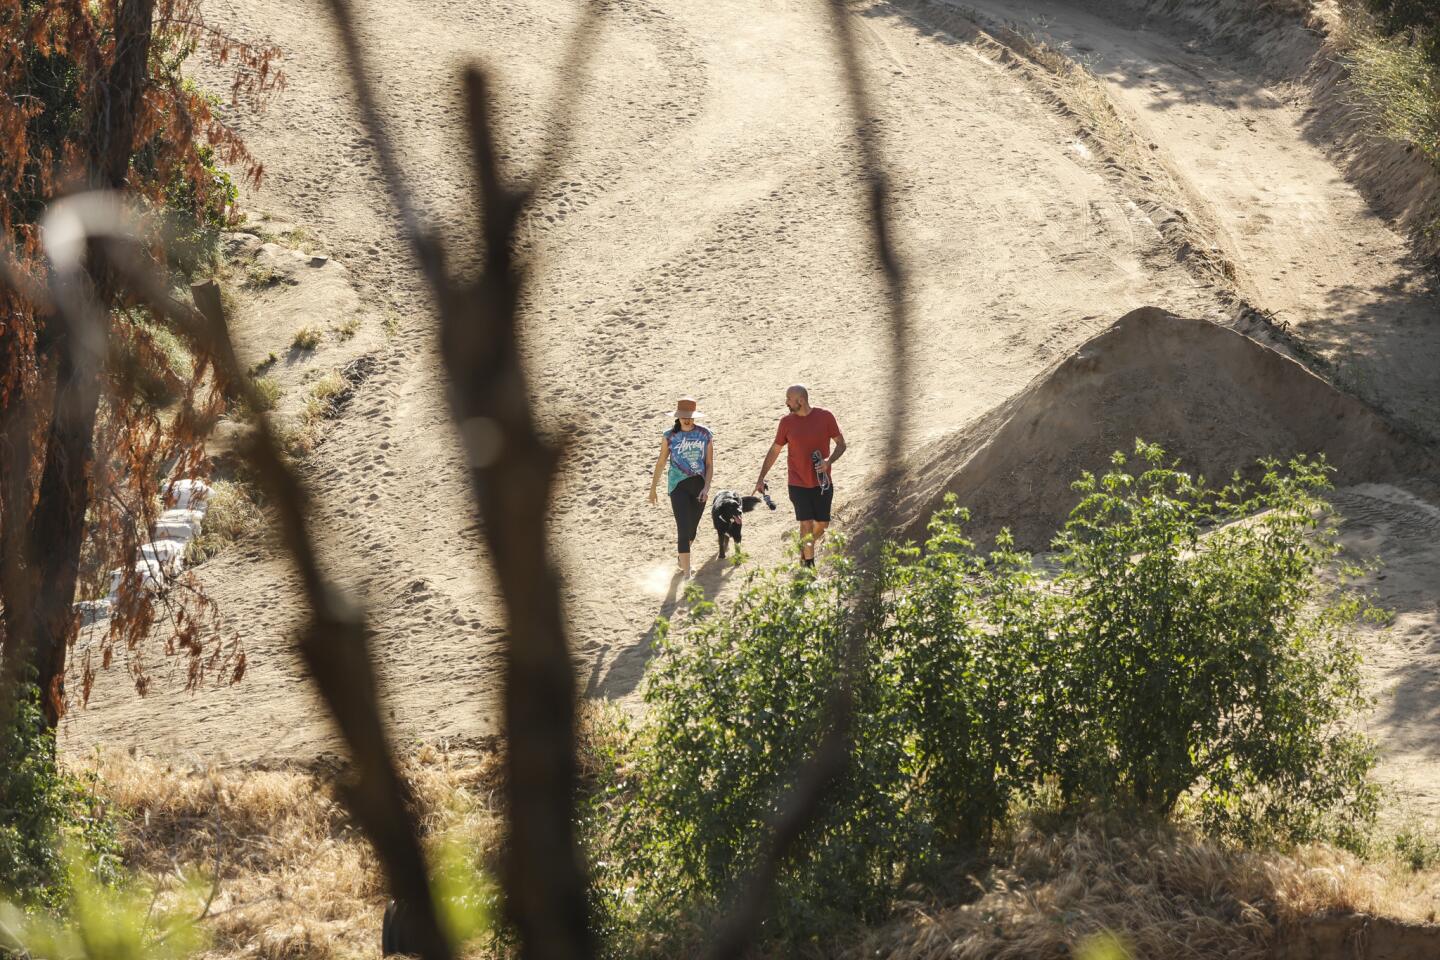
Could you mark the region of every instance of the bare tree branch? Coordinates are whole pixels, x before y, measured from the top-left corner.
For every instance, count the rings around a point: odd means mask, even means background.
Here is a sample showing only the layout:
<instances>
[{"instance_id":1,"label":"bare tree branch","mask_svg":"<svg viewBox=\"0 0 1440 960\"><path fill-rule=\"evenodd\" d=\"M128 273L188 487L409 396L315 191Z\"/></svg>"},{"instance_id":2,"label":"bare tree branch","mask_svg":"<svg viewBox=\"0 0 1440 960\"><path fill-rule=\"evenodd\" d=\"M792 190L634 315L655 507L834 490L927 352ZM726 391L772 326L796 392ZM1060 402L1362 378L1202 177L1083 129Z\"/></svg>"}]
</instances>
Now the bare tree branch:
<instances>
[{"instance_id":1,"label":"bare tree branch","mask_svg":"<svg viewBox=\"0 0 1440 960\"><path fill-rule=\"evenodd\" d=\"M379 856L395 895L415 907L417 946L424 960L450 960L454 953L440 926L410 801L409 788L399 774L381 714L365 616L357 604L323 573L308 526L308 497L285 459L267 416L257 412L257 428L248 452L276 510L278 531L301 576L313 617L299 640L300 653L351 754L359 777L344 789L345 800ZM237 386L253 410L262 410L253 384L246 375L230 340L218 287L211 281L193 286L191 291L212 336L211 349L219 370Z\"/></svg>"},{"instance_id":2,"label":"bare tree branch","mask_svg":"<svg viewBox=\"0 0 1440 960\"><path fill-rule=\"evenodd\" d=\"M804 830L815 818L826 793L844 771L850 759L850 741L855 709L855 686L864 661L871 596L867 595L852 608L840 679L829 702L827 729L814 755L800 770L794 787L780 803L758 863L739 890L729 913L719 924L708 956L713 960L739 958L756 937L765 916L779 870ZM885 284L891 348L890 379L890 419L880 484L884 516L881 529L890 529L894 489L897 484L908 419L909 317L903 266L893 246L888 182L875 138L873 118L845 0L825 0L857 135L855 144L866 190L872 250ZM879 576L870 577L869 595L879 588Z\"/></svg>"},{"instance_id":3,"label":"bare tree branch","mask_svg":"<svg viewBox=\"0 0 1440 960\"><path fill-rule=\"evenodd\" d=\"M505 188L496 162L485 77L474 68L465 77L477 181L483 194L482 221L486 244L484 273L469 289L442 305L441 340L448 373L451 408L465 443L484 534L504 599L510 631L505 690L510 835L505 864L507 907L521 934L527 957L584 958L593 953L586 906L586 883L574 831L576 688L566 632L559 575L548 553L547 514L559 457L537 430L518 336L518 307L524 272L514 258L515 233L525 194Z\"/></svg>"},{"instance_id":4,"label":"bare tree branch","mask_svg":"<svg viewBox=\"0 0 1440 960\"><path fill-rule=\"evenodd\" d=\"M486 75L474 67L465 74L465 86L480 233L484 244L479 277L467 282L449 277L442 241L422 225L372 92L347 0L330 0L359 100L406 233L437 305L449 403L466 452L483 534L501 591L509 630L504 687L509 833L502 880L507 912L518 931L524 957L581 959L593 955L583 866L574 831L576 690L564 616L560 577L548 549L547 522L550 493L560 457L538 431L519 342L519 306L526 273L515 252L519 217L535 191L508 186L498 162ZM553 110L549 146L535 176L542 181L554 175L569 142L576 94L573 81L563 86ZM590 6L572 36L567 69L578 73L587 62L599 6Z\"/></svg>"},{"instance_id":5,"label":"bare tree branch","mask_svg":"<svg viewBox=\"0 0 1440 960\"><path fill-rule=\"evenodd\" d=\"M235 353L217 284L209 281L191 286L197 310L171 298L131 244L111 244L111 260L133 291L213 356L216 370L256 413L256 428L246 451L274 507L280 540L296 565L313 616L298 641L299 651L355 763L357 779L343 790L347 805L377 852L395 896L412 905L418 951L425 960L452 960L453 951L441 929L411 806L409 788L399 774L380 710L377 681L368 649L368 631L362 609L324 574L310 530L308 496L285 458L253 384Z\"/></svg>"}]
</instances>

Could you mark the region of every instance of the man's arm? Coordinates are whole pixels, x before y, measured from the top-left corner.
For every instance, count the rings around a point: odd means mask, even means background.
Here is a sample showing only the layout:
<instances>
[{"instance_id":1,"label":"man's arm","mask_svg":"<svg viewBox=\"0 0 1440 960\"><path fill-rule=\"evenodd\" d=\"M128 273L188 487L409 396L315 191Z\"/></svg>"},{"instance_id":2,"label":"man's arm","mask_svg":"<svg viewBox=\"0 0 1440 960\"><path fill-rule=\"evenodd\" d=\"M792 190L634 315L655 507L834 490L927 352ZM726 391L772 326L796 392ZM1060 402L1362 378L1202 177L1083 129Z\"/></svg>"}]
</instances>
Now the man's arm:
<instances>
[{"instance_id":1,"label":"man's arm","mask_svg":"<svg viewBox=\"0 0 1440 960\"><path fill-rule=\"evenodd\" d=\"M768 452L761 468L754 491L754 495L759 495L764 491L765 483L765 478L769 471L773 466L783 448L780 444L774 443Z\"/></svg>"},{"instance_id":2,"label":"man's arm","mask_svg":"<svg viewBox=\"0 0 1440 960\"><path fill-rule=\"evenodd\" d=\"M829 465L840 459L845 450L845 434L840 432L840 426L837 425L831 439L835 441L835 446L829 450L829 456L819 463L815 470L816 474L829 474Z\"/></svg>"}]
</instances>

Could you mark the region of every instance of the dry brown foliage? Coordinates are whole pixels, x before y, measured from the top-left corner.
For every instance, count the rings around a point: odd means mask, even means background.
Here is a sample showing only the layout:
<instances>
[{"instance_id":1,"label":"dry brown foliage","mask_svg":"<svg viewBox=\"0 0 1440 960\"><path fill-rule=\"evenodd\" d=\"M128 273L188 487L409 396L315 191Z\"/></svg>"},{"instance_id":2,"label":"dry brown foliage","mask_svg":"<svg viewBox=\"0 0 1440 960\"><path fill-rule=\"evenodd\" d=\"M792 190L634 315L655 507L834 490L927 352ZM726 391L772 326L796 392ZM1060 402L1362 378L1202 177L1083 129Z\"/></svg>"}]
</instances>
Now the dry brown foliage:
<instances>
[{"instance_id":1,"label":"dry brown foliage","mask_svg":"<svg viewBox=\"0 0 1440 960\"><path fill-rule=\"evenodd\" d=\"M1311 917L1333 913L1357 913L1411 920L1433 920L1440 903L1440 871L1413 873L1395 864L1369 863L1330 847L1308 847L1289 853L1247 851L1230 848L1170 824L1145 827L1089 821L1052 833L1027 824L1009 844L1003 863L974 880L975 899L960 906L912 907L910 917L868 934L842 955L853 958L883 956L904 960L1068 960L1088 937L1115 933L1135 957L1174 960L1268 960L1287 926Z\"/></svg>"},{"instance_id":2,"label":"dry brown foliage","mask_svg":"<svg viewBox=\"0 0 1440 960\"><path fill-rule=\"evenodd\" d=\"M66 651L77 625L68 611L76 590L93 595L111 567L129 567L158 510L158 484L163 477L202 475L201 443L224 406L201 349L183 371L170 362L165 332L142 309L135 309L93 247L83 281L100 305L98 355L80 327L54 308L55 278L40 251L40 220L56 199L82 190L121 189L130 201L161 209L182 183L197 214L214 204L215 184L205 169L201 148L259 181L261 167L203 92L184 83L178 65L196 50L234 67L231 101L252 108L283 84L278 48L247 44L209 27L196 0L0 0L0 272L0 498L0 543L4 549L1 639L10 680L23 675L22 661L30 662L44 691L47 718L53 723L65 710ZM190 683L198 684L221 667L244 670L232 647L222 655L209 604L192 581L157 608L134 575L127 576L107 639L82 662L81 695L88 695L96 665L108 666L122 649L139 692L148 681L138 647L158 621L170 621L166 654L188 654ZM161 237L149 237L153 261L161 263Z\"/></svg>"}]
</instances>

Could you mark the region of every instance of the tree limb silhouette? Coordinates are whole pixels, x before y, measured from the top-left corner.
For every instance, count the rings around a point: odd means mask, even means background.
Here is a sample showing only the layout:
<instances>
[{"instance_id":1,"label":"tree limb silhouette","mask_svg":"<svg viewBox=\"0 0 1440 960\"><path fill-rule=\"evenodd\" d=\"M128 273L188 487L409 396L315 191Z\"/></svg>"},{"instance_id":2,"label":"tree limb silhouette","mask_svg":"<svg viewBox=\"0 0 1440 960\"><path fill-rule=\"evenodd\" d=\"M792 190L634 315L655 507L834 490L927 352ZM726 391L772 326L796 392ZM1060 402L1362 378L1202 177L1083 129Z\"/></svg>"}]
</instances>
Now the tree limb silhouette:
<instances>
[{"instance_id":1,"label":"tree limb silhouette","mask_svg":"<svg viewBox=\"0 0 1440 960\"><path fill-rule=\"evenodd\" d=\"M576 79L563 87L551 112L550 135L531 184L510 186L497 156L487 74L475 66L466 71L464 82L481 251L478 275L471 280L451 275L445 243L422 223L371 88L368 71L347 0L330 0L359 102L409 242L436 304L450 409L464 448L483 535L501 592L508 627L503 694L507 767L506 800L509 830L502 879L507 914L518 930L523 955L532 958L586 958L595 952L587 911L587 884L574 829L577 690L570 655L559 571L549 553L547 515L560 456L535 423L526 368L519 348L520 300L528 270L516 250L519 222L528 202L561 165L573 125ZM566 69L578 75L586 65L601 7L588 3L571 40Z\"/></svg>"}]
</instances>

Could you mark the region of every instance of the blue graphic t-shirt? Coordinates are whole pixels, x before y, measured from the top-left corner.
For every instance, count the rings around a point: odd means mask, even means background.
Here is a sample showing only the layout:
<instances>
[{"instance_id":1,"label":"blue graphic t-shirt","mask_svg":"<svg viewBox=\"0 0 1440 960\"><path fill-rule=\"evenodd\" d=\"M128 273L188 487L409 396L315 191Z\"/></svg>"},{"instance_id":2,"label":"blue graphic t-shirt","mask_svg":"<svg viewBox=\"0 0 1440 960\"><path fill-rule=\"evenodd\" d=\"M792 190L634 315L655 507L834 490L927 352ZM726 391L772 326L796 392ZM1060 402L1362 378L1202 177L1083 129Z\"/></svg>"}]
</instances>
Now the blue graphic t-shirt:
<instances>
[{"instance_id":1,"label":"blue graphic t-shirt","mask_svg":"<svg viewBox=\"0 0 1440 960\"><path fill-rule=\"evenodd\" d=\"M689 476L704 476L706 454L712 439L710 431L703 427L697 425L688 431L671 429L664 434L669 448L668 491L673 492L677 485Z\"/></svg>"}]
</instances>

